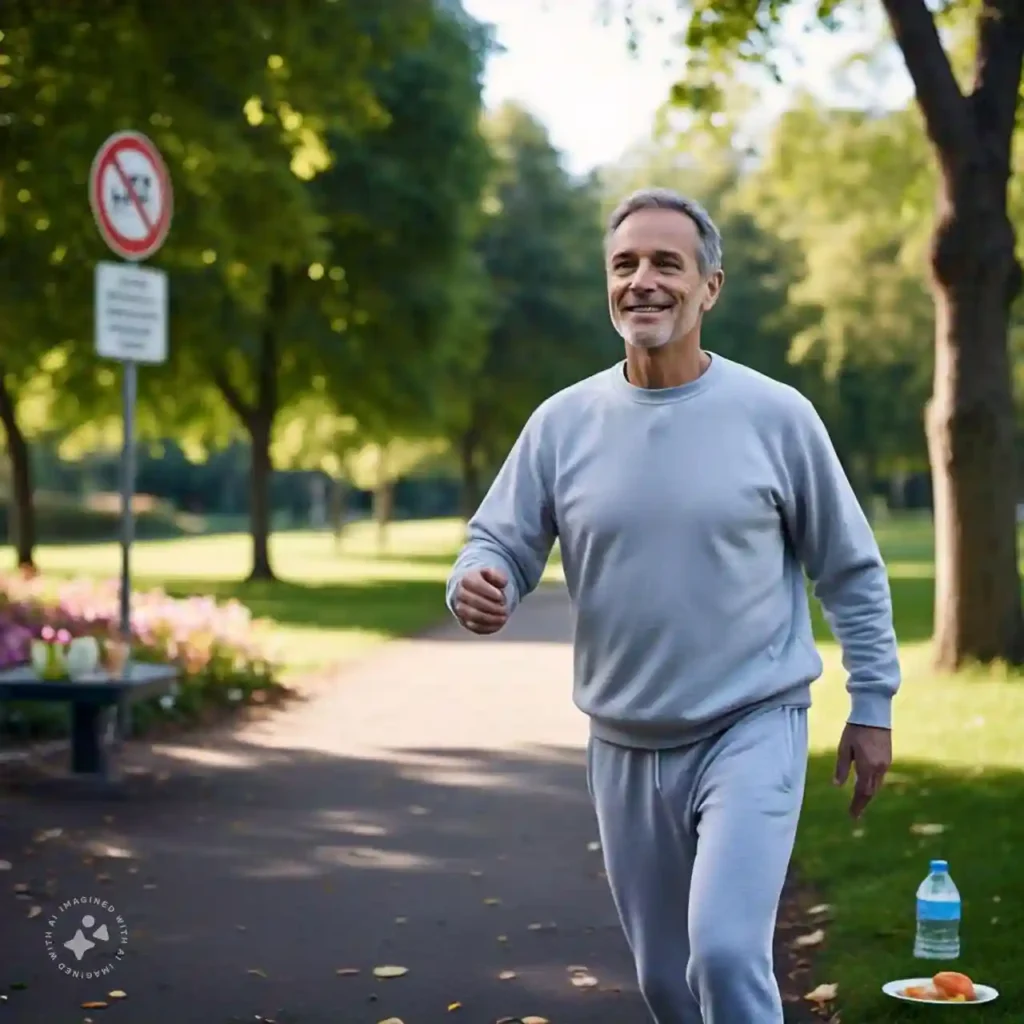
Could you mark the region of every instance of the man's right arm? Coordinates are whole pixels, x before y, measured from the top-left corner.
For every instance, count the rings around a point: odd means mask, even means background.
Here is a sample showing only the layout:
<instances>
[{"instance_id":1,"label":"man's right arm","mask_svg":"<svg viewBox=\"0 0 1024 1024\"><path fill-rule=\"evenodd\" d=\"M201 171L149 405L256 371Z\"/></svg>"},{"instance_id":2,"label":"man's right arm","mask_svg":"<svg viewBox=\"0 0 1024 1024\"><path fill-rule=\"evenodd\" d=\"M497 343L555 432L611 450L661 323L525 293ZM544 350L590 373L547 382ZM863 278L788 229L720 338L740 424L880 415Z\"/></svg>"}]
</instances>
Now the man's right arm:
<instances>
[{"instance_id":1,"label":"man's right arm","mask_svg":"<svg viewBox=\"0 0 1024 1024\"><path fill-rule=\"evenodd\" d=\"M454 602L459 581L473 570L498 569L509 579L505 594L507 614L511 614L520 601L537 587L557 535L553 508L550 463L542 434L541 411L537 410L528 421L477 511L468 523L468 538L453 567L446 587L446 605L455 614Z\"/></svg>"}]
</instances>

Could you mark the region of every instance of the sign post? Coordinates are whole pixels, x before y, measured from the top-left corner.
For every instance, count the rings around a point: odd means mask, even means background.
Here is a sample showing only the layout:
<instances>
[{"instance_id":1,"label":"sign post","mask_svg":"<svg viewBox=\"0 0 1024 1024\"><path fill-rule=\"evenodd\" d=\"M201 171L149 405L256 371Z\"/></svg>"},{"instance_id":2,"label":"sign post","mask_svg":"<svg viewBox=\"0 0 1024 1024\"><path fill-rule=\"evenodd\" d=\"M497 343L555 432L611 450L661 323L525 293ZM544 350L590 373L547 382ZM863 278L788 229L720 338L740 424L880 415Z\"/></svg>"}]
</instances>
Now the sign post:
<instances>
[{"instance_id":1,"label":"sign post","mask_svg":"<svg viewBox=\"0 0 1024 1024\"><path fill-rule=\"evenodd\" d=\"M110 249L128 263L98 262L95 271L95 342L98 355L122 362L123 441L121 467L121 547L120 626L123 640L130 641L131 578L130 555L134 532L133 499L135 484L135 418L139 363L163 363L167 357L168 281L163 271L137 265L160 249L170 228L173 200L170 177L158 150L146 136L136 132L119 132L110 136L98 150L92 165L89 186L89 203L101 235Z\"/></svg>"}]
</instances>

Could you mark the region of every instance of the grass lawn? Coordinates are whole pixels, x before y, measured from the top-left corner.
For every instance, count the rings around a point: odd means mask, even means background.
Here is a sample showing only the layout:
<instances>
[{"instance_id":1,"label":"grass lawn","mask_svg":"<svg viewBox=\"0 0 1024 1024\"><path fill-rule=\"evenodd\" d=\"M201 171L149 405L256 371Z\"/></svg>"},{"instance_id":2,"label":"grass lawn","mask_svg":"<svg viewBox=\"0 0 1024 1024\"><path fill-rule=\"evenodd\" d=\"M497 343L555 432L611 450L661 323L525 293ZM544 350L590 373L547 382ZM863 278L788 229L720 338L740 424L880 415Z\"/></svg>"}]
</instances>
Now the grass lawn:
<instances>
[{"instance_id":1,"label":"grass lawn","mask_svg":"<svg viewBox=\"0 0 1024 1024\"><path fill-rule=\"evenodd\" d=\"M1018 964L1024 941L1024 744L1024 676L943 678L929 668L927 643L932 619L932 542L927 523L901 522L880 526L877 532L890 570L905 681L894 706L894 768L888 784L858 824L844 814L850 790L837 791L831 783L835 746L849 707L838 651L820 617L816 624L827 675L816 684L811 734L812 758L796 858L805 878L815 883L834 909L824 948L816 957L816 981L838 983L843 1024L870 1024L923 1020L939 1010L892 1001L878 992L884 980L929 975L944 966L912 958L915 893L932 857L946 858L963 899L962 956L951 966L1000 989L1001 999L981 1012L988 1021L1024 1021L1024 976Z\"/></svg>"},{"instance_id":2,"label":"grass lawn","mask_svg":"<svg viewBox=\"0 0 1024 1024\"><path fill-rule=\"evenodd\" d=\"M329 533L291 532L275 535L271 542L271 560L282 581L272 584L241 582L252 564L247 534L230 534L136 543L131 559L134 588L161 587L174 596L201 593L242 600L256 615L274 622L274 645L289 674L320 669L351 658L379 642L418 631L445 614L440 590L463 535L463 525L455 519L397 523L390 528L386 550L378 552L376 530L367 523L352 524L339 550ZM120 548L115 544L40 546L37 555L39 567L46 575L114 577L119 573ZM13 566L9 552L4 552L0 570Z\"/></svg>"},{"instance_id":3,"label":"grass lawn","mask_svg":"<svg viewBox=\"0 0 1024 1024\"><path fill-rule=\"evenodd\" d=\"M849 706L838 651L819 615L815 626L827 671L815 688L810 772L797 857L802 873L834 908L823 949L816 955L816 982L837 982L844 1024L879 1024L926 1019L933 1009L898 1003L879 994L884 980L933 973L934 968L912 958L915 892L933 856L947 858L964 900L963 956L955 966L1001 990L1002 998L984 1011L986 1021L1024 1020L1024 975L1017 962L1024 943L1024 746L1024 675L1001 678L979 674L944 679L929 669L927 644L932 620L932 541L928 521L901 520L881 525L877 531L890 569L905 678L895 709L895 767L889 783L860 824L845 815L850 790L837 792L830 783L835 746ZM272 557L284 582L269 586L238 583L249 566L248 537L233 535L138 544L133 567L138 586L163 586L173 593L203 592L237 597L274 622L281 653L295 672L339 662L383 640L415 631L443 617L440 589L462 535L461 523L446 520L394 525L386 552L378 555L373 527L355 524L338 551L329 535L290 532L273 538ZM115 545L43 547L38 554L42 570L61 574L115 575L119 553ZM548 568L547 579L560 578L557 556Z\"/></svg>"}]
</instances>

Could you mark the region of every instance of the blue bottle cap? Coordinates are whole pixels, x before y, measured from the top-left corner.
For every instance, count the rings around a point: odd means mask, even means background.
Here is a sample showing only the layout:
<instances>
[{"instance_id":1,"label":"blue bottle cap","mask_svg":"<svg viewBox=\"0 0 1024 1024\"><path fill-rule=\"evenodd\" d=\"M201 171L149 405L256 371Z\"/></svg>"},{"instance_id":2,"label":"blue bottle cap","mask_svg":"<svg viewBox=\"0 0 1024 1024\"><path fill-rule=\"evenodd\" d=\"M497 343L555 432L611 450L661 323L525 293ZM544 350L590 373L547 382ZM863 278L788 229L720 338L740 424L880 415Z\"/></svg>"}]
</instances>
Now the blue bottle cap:
<instances>
[{"instance_id":1,"label":"blue bottle cap","mask_svg":"<svg viewBox=\"0 0 1024 1024\"><path fill-rule=\"evenodd\" d=\"M930 870L933 872L948 872L948 862L945 860L936 859L930 861Z\"/></svg>"}]
</instances>

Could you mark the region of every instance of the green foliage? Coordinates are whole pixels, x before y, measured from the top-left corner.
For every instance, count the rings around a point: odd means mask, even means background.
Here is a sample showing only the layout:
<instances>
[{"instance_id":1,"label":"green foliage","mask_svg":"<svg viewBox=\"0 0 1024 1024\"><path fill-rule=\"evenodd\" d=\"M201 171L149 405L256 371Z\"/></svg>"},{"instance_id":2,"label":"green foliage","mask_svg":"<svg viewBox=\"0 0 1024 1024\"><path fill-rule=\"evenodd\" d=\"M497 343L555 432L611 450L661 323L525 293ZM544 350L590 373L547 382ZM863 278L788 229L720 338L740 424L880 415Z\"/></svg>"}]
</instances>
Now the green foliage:
<instances>
[{"instance_id":1,"label":"green foliage","mask_svg":"<svg viewBox=\"0 0 1024 1024\"><path fill-rule=\"evenodd\" d=\"M248 433L261 453L272 438L275 416L305 396L328 393L339 411L381 425L398 417L424 431L432 413L430 383L454 356L440 354L453 313L488 156L478 130L480 79L489 39L454 3L390 0L369 6L354 0L285 0L271 6L228 0L193 8L42 3L10 5L5 12L3 102L12 142L0 154L0 315L11 341L2 346L0 373L24 413L30 386L43 425L66 424L65 453L79 453L114 437L120 410L117 367L97 361L92 346L92 264L107 255L89 215L85 189L93 154L106 135L120 128L144 129L165 156L175 188L175 218L167 244L152 262L170 273L171 337L169 362L140 374L138 429L147 438L175 435L191 450L205 451Z\"/></svg>"},{"instance_id":2,"label":"green foliage","mask_svg":"<svg viewBox=\"0 0 1024 1024\"><path fill-rule=\"evenodd\" d=\"M605 366L617 353L607 319L601 255L600 198L597 180L573 181L565 172L544 128L528 112L508 104L489 117L484 126L497 162L483 205L484 221L476 247L487 286L475 285L475 305L479 308L483 351L478 364L466 366L458 382L472 400L449 410L448 436L479 453L491 464L502 458L533 409L551 393Z\"/></svg>"}]
</instances>

